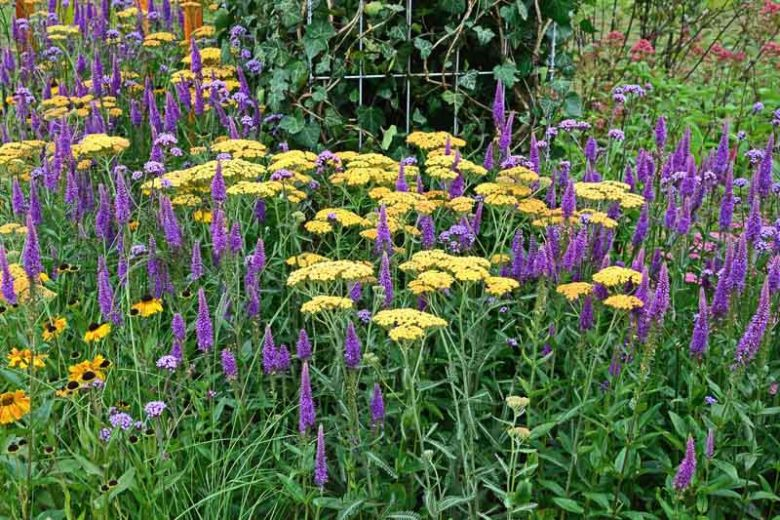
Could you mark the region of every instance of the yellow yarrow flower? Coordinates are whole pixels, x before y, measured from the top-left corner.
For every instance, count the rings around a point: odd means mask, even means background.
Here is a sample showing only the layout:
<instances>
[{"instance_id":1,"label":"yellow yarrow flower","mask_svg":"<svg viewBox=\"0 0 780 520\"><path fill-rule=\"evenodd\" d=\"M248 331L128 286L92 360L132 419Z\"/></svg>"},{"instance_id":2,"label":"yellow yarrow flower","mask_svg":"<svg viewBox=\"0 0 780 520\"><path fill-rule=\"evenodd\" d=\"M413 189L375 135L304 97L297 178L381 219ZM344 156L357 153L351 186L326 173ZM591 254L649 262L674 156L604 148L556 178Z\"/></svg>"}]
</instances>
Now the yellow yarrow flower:
<instances>
[{"instance_id":1,"label":"yellow yarrow flower","mask_svg":"<svg viewBox=\"0 0 780 520\"><path fill-rule=\"evenodd\" d=\"M485 279L486 287L486 291L493 296L501 296L510 292L515 289L519 288L520 284L514 279L506 277L492 276Z\"/></svg>"},{"instance_id":2,"label":"yellow yarrow flower","mask_svg":"<svg viewBox=\"0 0 780 520\"><path fill-rule=\"evenodd\" d=\"M288 276L287 283L288 286L294 286L302 284L306 282L332 282L336 281L353 282L366 282L373 281L374 277L373 269L369 264L346 260L329 260L304 267L293 272Z\"/></svg>"},{"instance_id":3,"label":"yellow yarrow flower","mask_svg":"<svg viewBox=\"0 0 780 520\"><path fill-rule=\"evenodd\" d=\"M592 284L585 282L571 282L573 283L561 284L556 288L556 292L564 296L568 301L573 301L582 296L590 294L593 288Z\"/></svg>"},{"instance_id":4,"label":"yellow yarrow flower","mask_svg":"<svg viewBox=\"0 0 780 520\"><path fill-rule=\"evenodd\" d=\"M603 301L606 306L621 310L626 310L628 311L643 307L644 303L638 297L631 295L618 294L610 296Z\"/></svg>"},{"instance_id":5,"label":"yellow yarrow flower","mask_svg":"<svg viewBox=\"0 0 780 520\"><path fill-rule=\"evenodd\" d=\"M594 274L592 278L594 282L601 284L607 287L611 287L625 284L626 283L631 282L636 285L640 284L642 280L642 274L632 269L619 266L609 266Z\"/></svg>"},{"instance_id":6,"label":"yellow yarrow flower","mask_svg":"<svg viewBox=\"0 0 780 520\"><path fill-rule=\"evenodd\" d=\"M331 311L348 310L353 308L354 303L351 299L342 297L323 295L316 296L311 300L303 304L300 310L305 314L315 314L326 311Z\"/></svg>"}]
</instances>

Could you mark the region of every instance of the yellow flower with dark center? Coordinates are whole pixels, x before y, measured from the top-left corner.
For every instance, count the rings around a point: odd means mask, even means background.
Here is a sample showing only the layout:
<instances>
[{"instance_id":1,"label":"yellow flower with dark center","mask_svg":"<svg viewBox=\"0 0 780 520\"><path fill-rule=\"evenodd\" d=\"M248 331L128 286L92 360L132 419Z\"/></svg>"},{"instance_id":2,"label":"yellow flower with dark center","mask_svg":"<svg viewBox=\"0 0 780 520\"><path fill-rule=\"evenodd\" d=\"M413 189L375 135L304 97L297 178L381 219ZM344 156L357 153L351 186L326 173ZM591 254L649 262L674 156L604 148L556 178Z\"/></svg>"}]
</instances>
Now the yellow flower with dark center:
<instances>
[{"instance_id":1,"label":"yellow flower with dark center","mask_svg":"<svg viewBox=\"0 0 780 520\"><path fill-rule=\"evenodd\" d=\"M106 380L106 370L111 366L111 362L101 355L97 355L91 360L85 360L68 368L69 373L68 378L70 382L75 382L81 385L87 385L91 384L96 380Z\"/></svg>"},{"instance_id":2,"label":"yellow flower with dark center","mask_svg":"<svg viewBox=\"0 0 780 520\"><path fill-rule=\"evenodd\" d=\"M585 282L571 282L573 283L561 284L556 288L556 292L564 296L568 301L573 301L584 295L590 294L593 288L592 284Z\"/></svg>"},{"instance_id":3,"label":"yellow flower with dark center","mask_svg":"<svg viewBox=\"0 0 780 520\"><path fill-rule=\"evenodd\" d=\"M93 323L88 327L88 331L84 334L84 341L88 343L98 341L106 337L111 331L111 325L107 323L97 324L99 323Z\"/></svg>"},{"instance_id":4,"label":"yellow flower with dark center","mask_svg":"<svg viewBox=\"0 0 780 520\"><path fill-rule=\"evenodd\" d=\"M21 390L15 390L17 391L0 394L0 424L9 424L17 421L29 413L30 409L30 400L25 391Z\"/></svg>"},{"instance_id":5,"label":"yellow flower with dark center","mask_svg":"<svg viewBox=\"0 0 780 520\"><path fill-rule=\"evenodd\" d=\"M618 294L610 296L603 301L605 305L616 309L628 311L643 307L644 303L638 297L631 295Z\"/></svg>"},{"instance_id":6,"label":"yellow flower with dark center","mask_svg":"<svg viewBox=\"0 0 780 520\"><path fill-rule=\"evenodd\" d=\"M134 316L148 317L163 311L163 306L161 300L153 297L149 295L145 295L141 300L132 306L130 314Z\"/></svg>"},{"instance_id":7,"label":"yellow flower with dark center","mask_svg":"<svg viewBox=\"0 0 780 520\"><path fill-rule=\"evenodd\" d=\"M62 332L68 328L68 323L66 318L62 317L56 317L51 320L43 325L43 337L44 341L51 341L59 336Z\"/></svg>"},{"instance_id":8,"label":"yellow flower with dark center","mask_svg":"<svg viewBox=\"0 0 780 520\"><path fill-rule=\"evenodd\" d=\"M35 354L29 349L18 350L17 348L12 348L11 352L7 355L9 367L17 367L21 369L27 369L31 364L35 368L44 368L45 364L44 361L48 356L44 354Z\"/></svg>"}]
</instances>

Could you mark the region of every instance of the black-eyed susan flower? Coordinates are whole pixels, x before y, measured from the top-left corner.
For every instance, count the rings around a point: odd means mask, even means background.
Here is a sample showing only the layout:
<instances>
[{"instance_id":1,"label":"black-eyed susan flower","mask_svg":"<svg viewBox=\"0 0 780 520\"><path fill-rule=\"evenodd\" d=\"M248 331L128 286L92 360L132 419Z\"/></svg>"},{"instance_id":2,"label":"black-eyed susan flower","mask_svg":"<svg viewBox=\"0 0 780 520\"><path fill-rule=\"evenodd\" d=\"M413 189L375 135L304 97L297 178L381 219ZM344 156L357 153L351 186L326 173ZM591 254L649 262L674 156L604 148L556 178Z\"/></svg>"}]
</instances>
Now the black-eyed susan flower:
<instances>
[{"instance_id":1,"label":"black-eyed susan flower","mask_svg":"<svg viewBox=\"0 0 780 520\"><path fill-rule=\"evenodd\" d=\"M57 338L64 331L68 328L68 323L66 318L62 317L56 317L51 320L43 325L43 337L44 341L51 341Z\"/></svg>"},{"instance_id":2,"label":"black-eyed susan flower","mask_svg":"<svg viewBox=\"0 0 780 520\"><path fill-rule=\"evenodd\" d=\"M11 352L7 355L8 361L8 366L13 368L16 367L23 369L27 369L31 365L35 368L41 368L45 367L45 360L48 356L44 354L35 354L29 349L20 350L16 348L12 348Z\"/></svg>"},{"instance_id":3,"label":"black-eyed susan flower","mask_svg":"<svg viewBox=\"0 0 780 520\"><path fill-rule=\"evenodd\" d=\"M84 341L88 343L98 341L106 337L111 331L111 325L107 323L97 324L99 323L91 323L88 329L84 336Z\"/></svg>"},{"instance_id":4,"label":"black-eyed susan flower","mask_svg":"<svg viewBox=\"0 0 780 520\"><path fill-rule=\"evenodd\" d=\"M8 392L0 394L0 424L10 424L19 420L30 412L30 399L24 390L17 390L12 392Z\"/></svg>"},{"instance_id":5,"label":"black-eyed susan flower","mask_svg":"<svg viewBox=\"0 0 780 520\"><path fill-rule=\"evenodd\" d=\"M83 362L73 365L68 368L69 373L68 377L71 382L75 382L81 385L87 385L91 384L98 379L103 379L98 372L95 371L90 361L83 361Z\"/></svg>"},{"instance_id":6,"label":"black-eyed susan flower","mask_svg":"<svg viewBox=\"0 0 780 520\"><path fill-rule=\"evenodd\" d=\"M149 295L145 295L140 301L132 305L130 314L134 316L148 317L163 311L163 306L161 300L153 297Z\"/></svg>"}]
</instances>

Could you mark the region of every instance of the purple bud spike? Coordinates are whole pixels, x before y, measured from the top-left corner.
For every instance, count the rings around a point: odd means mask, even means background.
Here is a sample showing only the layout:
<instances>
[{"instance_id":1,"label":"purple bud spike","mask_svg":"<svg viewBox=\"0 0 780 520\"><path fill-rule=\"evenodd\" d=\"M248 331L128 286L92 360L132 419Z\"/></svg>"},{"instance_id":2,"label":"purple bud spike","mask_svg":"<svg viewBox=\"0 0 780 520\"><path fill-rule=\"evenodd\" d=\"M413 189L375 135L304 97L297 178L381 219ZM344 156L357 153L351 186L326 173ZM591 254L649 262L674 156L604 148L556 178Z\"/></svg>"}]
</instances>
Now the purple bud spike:
<instances>
[{"instance_id":1,"label":"purple bud spike","mask_svg":"<svg viewBox=\"0 0 780 520\"><path fill-rule=\"evenodd\" d=\"M394 293L393 290L393 283L390 271L390 265L389 258L386 252L383 252L382 257L379 274L379 283L384 290L384 297L383 306L388 308L392 305Z\"/></svg>"},{"instance_id":2,"label":"purple bud spike","mask_svg":"<svg viewBox=\"0 0 780 520\"><path fill-rule=\"evenodd\" d=\"M4 245L0 245L0 272L2 276L2 280L1 293L4 301L10 305L14 305L18 302L10 269L8 262Z\"/></svg>"},{"instance_id":3,"label":"purple bud spike","mask_svg":"<svg viewBox=\"0 0 780 520\"><path fill-rule=\"evenodd\" d=\"M221 161L217 161L215 174L212 180L211 187L211 193L212 199L218 206L224 203L227 197L226 191L226 187L222 171Z\"/></svg>"},{"instance_id":4,"label":"purple bud spike","mask_svg":"<svg viewBox=\"0 0 780 520\"><path fill-rule=\"evenodd\" d=\"M311 386L308 363L304 360L301 371L301 379L299 393L299 432L306 435L310 429L314 427L316 419L315 405L312 396Z\"/></svg>"},{"instance_id":5,"label":"purple bud spike","mask_svg":"<svg viewBox=\"0 0 780 520\"><path fill-rule=\"evenodd\" d=\"M37 283L43 270L41 259L40 247L36 228L32 221L32 217L28 214L26 223L27 229L27 233L22 252L22 264L25 271L30 280Z\"/></svg>"},{"instance_id":6,"label":"purple bud spike","mask_svg":"<svg viewBox=\"0 0 780 520\"><path fill-rule=\"evenodd\" d=\"M701 359L707 350L709 338L708 314L709 310L704 289L701 286L699 296L699 310L694 322L693 334L689 349L691 356L695 358Z\"/></svg>"},{"instance_id":7,"label":"purple bud spike","mask_svg":"<svg viewBox=\"0 0 780 520\"><path fill-rule=\"evenodd\" d=\"M371 413L371 420L372 426L383 425L385 417L385 405L380 385L375 382L373 389L370 405Z\"/></svg>"},{"instance_id":8,"label":"purple bud spike","mask_svg":"<svg viewBox=\"0 0 780 520\"><path fill-rule=\"evenodd\" d=\"M695 445L693 437L689 435L687 442L685 455L679 466L673 482L675 489L679 492L681 492L688 488L691 484L696 471L697 462L696 459Z\"/></svg>"},{"instance_id":9,"label":"purple bud spike","mask_svg":"<svg viewBox=\"0 0 780 520\"><path fill-rule=\"evenodd\" d=\"M561 208L564 219L568 220L574 213L576 209L576 199L573 182L570 179L567 183L561 202Z\"/></svg>"},{"instance_id":10,"label":"purple bud spike","mask_svg":"<svg viewBox=\"0 0 780 520\"><path fill-rule=\"evenodd\" d=\"M198 348L203 352L208 352L213 347L214 339L213 328L210 313L205 294L204 289L200 287L198 294L198 313L196 323L196 335Z\"/></svg>"},{"instance_id":11,"label":"purple bud spike","mask_svg":"<svg viewBox=\"0 0 780 520\"><path fill-rule=\"evenodd\" d=\"M278 356L276 347L270 326L266 326L263 342L262 355L262 362L265 375L266 374L271 374L277 371L277 362Z\"/></svg>"},{"instance_id":12,"label":"purple bud spike","mask_svg":"<svg viewBox=\"0 0 780 520\"><path fill-rule=\"evenodd\" d=\"M322 490L328 481L328 472L325 448L324 432L322 424L320 424L318 429L315 460L314 479L314 483Z\"/></svg>"},{"instance_id":13,"label":"purple bud spike","mask_svg":"<svg viewBox=\"0 0 780 520\"><path fill-rule=\"evenodd\" d=\"M657 147L659 151L663 151L665 147L667 138L667 133L666 122L663 115L658 118L655 129L655 142Z\"/></svg>"},{"instance_id":14,"label":"purple bud spike","mask_svg":"<svg viewBox=\"0 0 780 520\"><path fill-rule=\"evenodd\" d=\"M200 246L200 241L196 240L193 244L192 248L191 261L191 267L190 276L192 281L195 281L201 278L203 275L204 270L202 260Z\"/></svg>"},{"instance_id":15,"label":"purple bud spike","mask_svg":"<svg viewBox=\"0 0 780 520\"><path fill-rule=\"evenodd\" d=\"M221 352L221 361L223 372L225 379L229 381L236 380L238 375L238 371L236 359L233 353L228 349L223 349Z\"/></svg>"},{"instance_id":16,"label":"purple bud spike","mask_svg":"<svg viewBox=\"0 0 780 520\"><path fill-rule=\"evenodd\" d=\"M311 358L312 354L312 347L307 333L305 329L301 329L299 333L298 339L296 345L296 356L301 360L307 360Z\"/></svg>"},{"instance_id":17,"label":"purple bud spike","mask_svg":"<svg viewBox=\"0 0 780 520\"><path fill-rule=\"evenodd\" d=\"M349 369L356 369L359 367L362 357L361 344L355 330L354 324L350 322L347 328L345 344L345 352L344 356L345 364Z\"/></svg>"}]
</instances>

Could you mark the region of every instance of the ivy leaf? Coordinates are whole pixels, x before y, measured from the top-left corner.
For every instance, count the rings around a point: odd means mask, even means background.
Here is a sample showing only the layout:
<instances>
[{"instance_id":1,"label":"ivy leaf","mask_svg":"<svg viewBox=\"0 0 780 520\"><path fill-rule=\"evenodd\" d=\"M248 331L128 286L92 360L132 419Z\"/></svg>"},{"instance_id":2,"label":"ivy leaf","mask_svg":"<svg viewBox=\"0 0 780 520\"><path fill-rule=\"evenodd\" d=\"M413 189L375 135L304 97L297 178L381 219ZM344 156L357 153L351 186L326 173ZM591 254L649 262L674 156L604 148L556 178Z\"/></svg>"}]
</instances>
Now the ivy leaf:
<instances>
[{"instance_id":1,"label":"ivy leaf","mask_svg":"<svg viewBox=\"0 0 780 520\"><path fill-rule=\"evenodd\" d=\"M476 81L478 76L477 72L472 70L467 72L460 77L458 81L459 86L467 90L473 90L476 86Z\"/></svg>"},{"instance_id":2,"label":"ivy leaf","mask_svg":"<svg viewBox=\"0 0 780 520\"><path fill-rule=\"evenodd\" d=\"M570 92L565 98L563 109L566 116L576 118L582 116L582 102L580 97L576 93Z\"/></svg>"},{"instance_id":3,"label":"ivy leaf","mask_svg":"<svg viewBox=\"0 0 780 520\"><path fill-rule=\"evenodd\" d=\"M364 106L357 109L357 119L361 128L373 134L379 133L378 132L385 121L384 114L382 110L376 107L368 107Z\"/></svg>"},{"instance_id":4,"label":"ivy leaf","mask_svg":"<svg viewBox=\"0 0 780 520\"><path fill-rule=\"evenodd\" d=\"M311 59L321 52L328 50L328 42L331 37L336 34L334 29L331 24L323 20L316 20L307 26L303 40L306 56Z\"/></svg>"},{"instance_id":5,"label":"ivy leaf","mask_svg":"<svg viewBox=\"0 0 780 520\"><path fill-rule=\"evenodd\" d=\"M294 135L298 133L303 129L304 125L303 117L299 114L296 116L292 116L288 115L283 118L280 123L279 127L283 130L287 131L289 134Z\"/></svg>"},{"instance_id":6,"label":"ivy leaf","mask_svg":"<svg viewBox=\"0 0 780 520\"><path fill-rule=\"evenodd\" d=\"M433 46L430 42L420 37L416 37L414 41L414 45L420 52L422 59L427 59L430 55L432 51Z\"/></svg>"},{"instance_id":7,"label":"ivy leaf","mask_svg":"<svg viewBox=\"0 0 780 520\"><path fill-rule=\"evenodd\" d=\"M320 139L321 129L320 125L315 120L304 125L300 132L297 133L294 138L295 142L299 144L304 148L313 150L316 149Z\"/></svg>"},{"instance_id":8,"label":"ivy leaf","mask_svg":"<svg viewBox=\"0 0 780 520\"><path fill-rule=\"evenodd\" d=\"M516 3L517 12L522 19L524 21L528 19L528 10L523 0L517 0Z\"/></svg>"},{"instance_id":9,"label":"ivy leaf","mask_svg":"<svg viewBox=\"0 0 780 520\"><path fill-rule=\"evenodd\" d=\"M484 45L488 43L495 37L495 33L489 28L485 28L478 25L474 25L473 29L477 36L478 40L480 44Z\"/></svg>"},{"instance_id":10,"label":"ivy leaf","mask_svg":"<svg viewBox=\"0 0 780 520\"><path fill-rule=\"evenodd\" d=\"M494 78L499 81L500 81L507 87L512 87L517 81L516 75L517 73L517 69L515 65L511 63L507 63L502 65L497 65L493 70Z\"/></svg>"}]
</instances>

